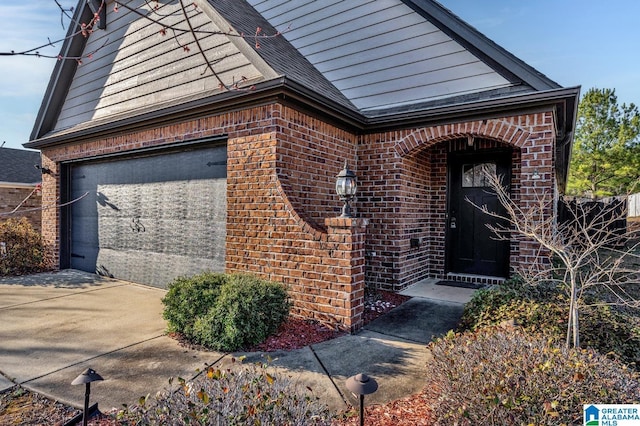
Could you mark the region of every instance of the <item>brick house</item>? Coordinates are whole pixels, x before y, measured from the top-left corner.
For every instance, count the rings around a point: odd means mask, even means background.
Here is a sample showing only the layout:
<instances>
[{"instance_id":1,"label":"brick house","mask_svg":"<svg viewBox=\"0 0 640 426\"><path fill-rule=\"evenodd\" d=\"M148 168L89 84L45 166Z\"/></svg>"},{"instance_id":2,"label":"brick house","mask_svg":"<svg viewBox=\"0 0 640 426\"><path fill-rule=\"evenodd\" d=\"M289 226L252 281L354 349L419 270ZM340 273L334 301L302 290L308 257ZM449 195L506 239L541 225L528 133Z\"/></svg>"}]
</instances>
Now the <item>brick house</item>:
<instances>
[{"instance_id":1,"label":"brick house","mask_svg":"<svg viewBox=\"0 0 640 426\"><path fill-rule=\"evenodd\" d=\"M60 199L70 205L43 213L43 235L57 254L60 268L75 268L162 287L175 276L205 270L246 271L288 284L296 314L354 329L360 327L365 285L397 291L428 277L488 281L505 278L516 266L533 260L538 247L528 241L495 242L484 227L488 219L464 201L466 197L491 206L497 202L485 189L479 171L488 167L507 178L512 197L526 207L537 191L561 192L564 188L580 88L563 88L483 36L433 0L408 0L317 2L306 0L240 0L220 2L198 0L183 11L178 2L160 3L158 10L148 10L145 1L100 5L80 1L75 13L78 21L89 22L95 11L102 14L100 25L87 39L78 34L63 45L61 56L84 59L58 61L27 147L41 149L44 165L58 174L44 176L43 195L45 203ZM335 193L335 179L346 160L358 179L358 192L353 204L356 218L337 218L342 204Z\"/></svg>"},{"instance_id":2,"label":"brick house","mask_svg":"<svg viewBox=\"0 0 640 426\"><path fill-rule=\"evenodd\" d=\"M41 196L40 192L41 172L35 166L40 166L40 152L0 147L0 222L9 218L17 218L26 217L34 228L39 231L41 227Z\"/></svg>"}]
</instances>

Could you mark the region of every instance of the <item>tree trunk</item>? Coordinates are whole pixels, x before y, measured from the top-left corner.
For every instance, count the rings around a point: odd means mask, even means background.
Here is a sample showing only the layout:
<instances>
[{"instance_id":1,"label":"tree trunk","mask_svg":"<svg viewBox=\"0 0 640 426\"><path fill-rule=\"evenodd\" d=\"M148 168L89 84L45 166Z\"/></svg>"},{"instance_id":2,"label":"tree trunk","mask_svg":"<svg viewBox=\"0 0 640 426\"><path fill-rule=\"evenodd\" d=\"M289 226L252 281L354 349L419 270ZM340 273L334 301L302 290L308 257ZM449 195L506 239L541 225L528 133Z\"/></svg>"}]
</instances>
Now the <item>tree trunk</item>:
<instances>
[{"instance_id":1,"label":"tree trunk","mask_svg":"<svg viewBox=\"0 0 640 426\"><path fill-rule=\"evenodd\" d=\"M572 346L578 349L579 345L579 323L577 293L577 285L574 278L571 278L571 291L570 298L569 315L567 327L566 344L567 350Z\"/></svg>"}]
</instances>

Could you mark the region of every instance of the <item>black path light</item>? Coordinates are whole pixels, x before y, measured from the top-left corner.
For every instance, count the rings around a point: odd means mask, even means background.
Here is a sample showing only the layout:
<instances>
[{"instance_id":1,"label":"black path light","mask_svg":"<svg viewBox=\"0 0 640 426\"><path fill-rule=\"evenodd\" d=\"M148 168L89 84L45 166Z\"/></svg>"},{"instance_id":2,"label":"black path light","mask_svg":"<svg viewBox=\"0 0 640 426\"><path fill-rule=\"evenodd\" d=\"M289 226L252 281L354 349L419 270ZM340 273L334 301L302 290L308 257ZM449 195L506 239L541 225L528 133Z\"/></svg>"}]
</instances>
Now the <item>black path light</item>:
<instances>
[{"instance_id":1,"label":"black path light","mask_svg":"<svg viewBox=\"0 0 640 426\"><path fill-rule=\"evenodd\" d=\"M88 368L81 374L72 381L71 385L77 385L84 384L86 385L83 412L82 418L83 426L87 426L88 418L91 414L89 408L90 384L96 381L100 381L105 380L94 369ZM96 403L95 409L92 409L91 412L98 408Z\"/></svg>"},{"instance_id":2,"label":"black path light","mask_svg":"<svg viewBox=\"0 0 640 426\"><path fill-rule=\"evenodd\" d=\"M376 392L378 388L378 383L373 378L361 373L347 379L346 384L347 388L357 397L359 396L359 401L360 403L359 408L360 426L364 426L364 396Z\"/></svg>"},{"instance_id":3,"label":"black path light","mask_svg":"<svg viewBox=\"0 0 640 426\"><path fill-rule=\"evenodd\" d=\"M346 159L345 159L344 167L336 177L336 192L344 203L341 216L339 216L348 218L353 217L351 214L351 209L349 203L355 195L357 190L356 177L355 173L348 168Z\"/></svg>"}]
</instances>

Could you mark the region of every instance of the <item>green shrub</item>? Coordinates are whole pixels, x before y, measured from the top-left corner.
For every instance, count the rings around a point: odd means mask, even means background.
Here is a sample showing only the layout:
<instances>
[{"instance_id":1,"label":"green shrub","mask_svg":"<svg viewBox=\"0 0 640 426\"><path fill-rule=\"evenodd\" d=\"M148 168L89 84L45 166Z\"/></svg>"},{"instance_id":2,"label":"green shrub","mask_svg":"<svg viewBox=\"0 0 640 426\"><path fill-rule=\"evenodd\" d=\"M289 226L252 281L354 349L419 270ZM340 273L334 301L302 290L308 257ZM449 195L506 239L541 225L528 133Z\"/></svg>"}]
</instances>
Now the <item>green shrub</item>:
<instances>
[{"instance_id":1,"label":"green shrub","mask_svg":"<svg viewBox=\"0 0 640 426\"><path fill-rule=\"evenodd\" d=\"M169 331L181 333L190 339L194 339L193 330L193 326L197 319L207 314L217 299L220 293L220 287L228 281L228 276L222 273L205 272L205 273L190 277L179 277L169 284L167 293L162 301L165 306L163 316L168 322Z\"/></svg>"},{"instance_id":2,"label":"green shrub","mask_svg":"<svg viewBox=\"0 0 640 426\"><path fill-rule=\"evenodd\" d=\"M318 398L313 396L310 388L305 389L293 384L287 377L267 372L267 365L252 365L223 371L211 367L191 381L179 379L177 384L170 383L169 389L153 398L142 398L138 406L126 409L117 415L119 421L125 424L146 425L260 425L330 425L330 415L326 405L321 404Z\"/></svg>"},{"instance_id":3,"label":"green shrub","mask_svg":"<svg viewBox=\"0 0 640 426\"><path fill-rule=\"evenodd\" d=\"M558 341L564 341L567 328L569 300L560 288L547 284L536 286L527 286L517 279L508 281L491 289L478 291L466 306L460 324L460 330L478 330L484 327L498 325L505 321L512 320L529 332L544 332ZM580 314L580 332L581 346L596 349L601 353L613 356L626 363L640 367L640 330L633 324L637 324L630 312L618 311L606 305L596 305L594 300L586 300L585 303L595 305L583 307Z\"/></svg>"},{"instance_id":4,"label":"green shrub","mask_svg":"<svg viewBox=\"0 0 640 426\"><path fill-rule=\"evenodd\" d=\"M290 306L286 290L281 284L265 281L246 275L231 275L229 281L221 287L219 296L214 305L205 316L199 317L194 324L194 333L198 342L203 345L218 350L232 351L260 343L276 330L288 315Z\"/></svg>"},{"instance_id":5,"label":"green shrub","mask_svg":"<svg viewBox=\"0 0 640 426\"><path fill-rule=\"evenodd\" d=\"M612 356L640 370L640 331L637 327L637 318L632 318L628 312L620 312L610 306L602 305L584 307L580 320L580 328L581 346L595 349L604 354Z\"/></svg>"},{"instance_id":6,"label":"green shrub","mask_svg":"<svg viewBox=\"0 0 640 426\"><path fill-rule=\"evenodd\" d=\"M499 324L504 321L513 319L519 324L533 331L550 327L556 328L560 324L565 321L568 314L568 300L562 291L556 286L545 283L535 286L531 286L524 283L521 278L515 277L489 289L477 291L469 302L465 306L464 312L460 322L460 329L465 330L475 330L482 327Z\"/></svg>"},{"instance_id":7,"label":"green shrub","mask_svg":"<svg viewBox=\"0 0 640 426\"><path fill-rule=\"evenodd\" d=\"M489 291L488 294L480 295L480 298L473 300L474 304L464 311L460 324L461 330L477 330L489 326L497 325L510 320L529 331L538 332L545 330L556 335L562 335L566 329L568 305L559 298L556 303L545 302L523 299L503 299L499 293Z\"/></svg>"},{"instance_id":8,"label":"green shrub","mask_svg":"<svg viewBox=\"0 0 640 426\"><path fill-rule=\"evenodd\" d=\"M165 308L163 316L169 322L169 330L181 333L190 340L216 350L232 351L260 343L276 330L288 315L290 306L286 289L280 284L263 280L249 275L230 275L211 273L206 273L189 278L178 278L169 285L169 290L163 301Z\"/></svg>"},{"instance_id":9,"label":"green shrub","mask_svg":"<svg viewBox=\"0 0 640 426\"><path fill-rule=\"evenodd\" d=\"M50 262L46 254L46 250L42 241L41 235L33 228L26 218L9 219L0 223L0 276L20 275L44 271L50 269Z\"/></svg>"},{"instance_id":10,"label":"green shrub","mask_svg":"<svg viewBox=\"0 0 640 426\"><path fill-rule=\"evenodd\" d=\"M433 408L437 424L475 425L480 424L534 424L538 425L581 424L583 404L588 403L612 404L637 403L640 399L640 385L637 374L621 364L591 350L566 350L553 344L554 339L529 333L519 328L506 329L495 327L476 332L449 335L430 344L433 360L429 366L428 385L438 391L439 397Z\"/></svg>"}]
</instances>

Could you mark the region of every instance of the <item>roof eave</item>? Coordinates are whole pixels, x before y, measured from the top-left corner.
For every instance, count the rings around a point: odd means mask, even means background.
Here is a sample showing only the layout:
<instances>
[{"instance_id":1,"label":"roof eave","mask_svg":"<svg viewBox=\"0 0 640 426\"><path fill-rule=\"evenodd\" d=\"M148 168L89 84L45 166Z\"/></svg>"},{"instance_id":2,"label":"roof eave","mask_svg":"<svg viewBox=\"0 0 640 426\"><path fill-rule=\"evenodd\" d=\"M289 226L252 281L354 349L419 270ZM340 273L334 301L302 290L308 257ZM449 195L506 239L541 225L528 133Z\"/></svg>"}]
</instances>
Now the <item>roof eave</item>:
<instances>
[{"instance_id":1,"label":"roof eave","mask_svg":"<svg viewBox=\"0 0 640 426\"><path fill-rule=\"evenodd\" d=\"M556 136L555 169L559 192L564 193L567 181L573 140L575 130L580 92L580 86L555 89L537 92L531 92L514 96L463 103L429 109L386 115L380 115L368 120L367 131L373 131L394 128L403 128L415 126L429 126L473 120L491 119L507 115L522 114L543 110L552 110L555 115Z\"/></svg>"},{"instance_id":2,"label":"roof eave","mask_svg":"<svg viewBox=\"0 0 640 426\"><path fill-rule=\"evenodd\" d=\"M148 127L168 120L183 120L200 115L205 111L222 111L226 109L237 109L252 105L263 104L277 100L295 103L313 112L331 117L334 121L359 133L406 127L443 124L476 119L485 119L524 111L543 106L551 107L562 103L566 105L559 121L559 133L565 134L573 131L575 124L575 115L580 87L555 89L541 92L531 92L513 96L437 107L399 113L381 114L375 117L368 117L318 94L312 90L285 77L274 79L255 84L255 89L249 92L241 91L233 91L218 93L211 96L153 111L136 115L127 115L122 118L74 131L42 137L25 144L27 148L40 149L89 137L97 137L118 130Z\"/></svg>"},{"instance_id":3,"label":"roof eave","mask_svg":"<svg viewBox=\"0 0 640 426\"><path fill-rule=\"evenodd\" d=\"M200 116L206 112L232 110L273 102L277 100L296 103L314 112L334 117L345 126L360 128L364 125L364 118L361 114L318 94L307 88L282 76L274 79L254 84L254 88L250 91L232 91L220 92L198 99L139 114L126 114L121 118L72 131L61 131L49 136L44 135L23 145L32 149L42 149L90 137L97 137L125 129L130 130L145 128L158 124L187 119Z\"/></svg>"},{"instance_id":4,"label":"roof eave","mask_svg":"<svg viewBox=\"0 0 640 426\"><path fill-rule=\"evenodd\" d=\"M22 189L32 189L37 186L41 184L41 182L26 183L22 182L16 182L0 181L0 188Z\"/></svg>"},{"instance_id":5,"label":"roof eave","mask_svg":"<svg viewBox=\"0 0 640 426\"><path fill-rule=\"evenodd\" d=\"M76 25L70 25L64 42L61 49L60 54L61 59L58 60L52 73L34 124L30 137L30 141L40 138L42 136L53 127L63 105L70 85L78 65L77 61L66 58L71 58L81 56L87 39L80 34L73 35L76 31ZM91 19L92 13L87 3L81 2L76 8L71 22L85 22ZM22 145L29 148L30 142ZM83 7L80 6L84 3Z\"/></svg>"},{"instance_id":6,"label":"roof eave","mask_svg":"<svg viewBox=\"0 0 640 426\"><path fill-rule=\"evenodd\" d=\"M478 119L494 118L508 113L519 112L536 107L556 105L561 102L566 102L569 121L562 129L557 129L564 133L572 131L575 125L575 106L578 100L580 87L562 88L514 95L510 96L455 104L390 114L380 114L374 117L369 117L366 122L368 129L395 127L405 127L417 124L424 125L431 125Z\"/></svg>"}]
</instances>

